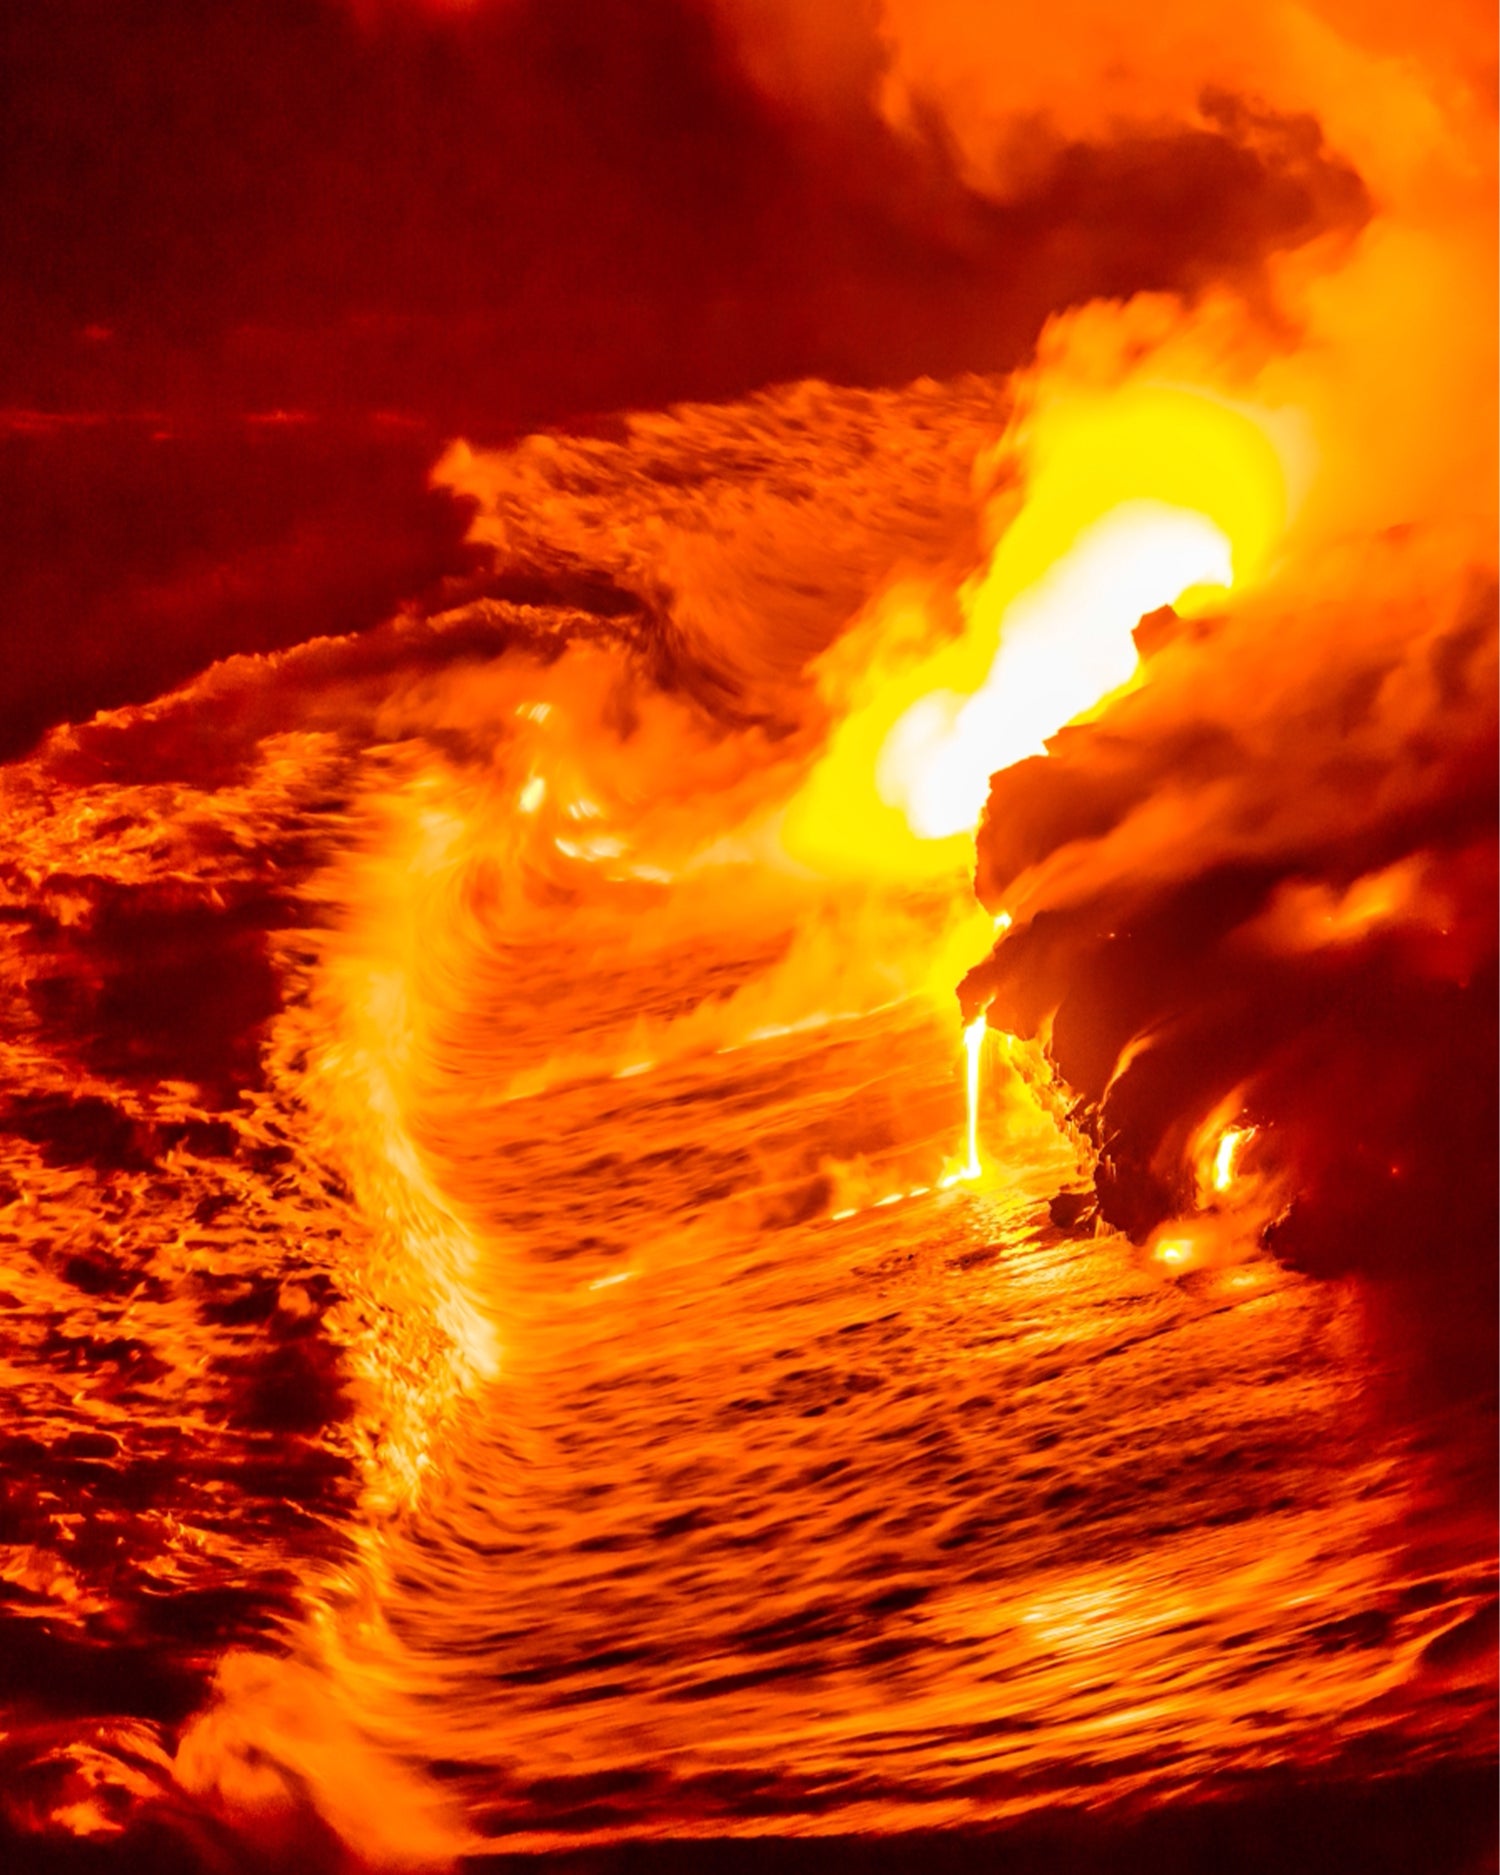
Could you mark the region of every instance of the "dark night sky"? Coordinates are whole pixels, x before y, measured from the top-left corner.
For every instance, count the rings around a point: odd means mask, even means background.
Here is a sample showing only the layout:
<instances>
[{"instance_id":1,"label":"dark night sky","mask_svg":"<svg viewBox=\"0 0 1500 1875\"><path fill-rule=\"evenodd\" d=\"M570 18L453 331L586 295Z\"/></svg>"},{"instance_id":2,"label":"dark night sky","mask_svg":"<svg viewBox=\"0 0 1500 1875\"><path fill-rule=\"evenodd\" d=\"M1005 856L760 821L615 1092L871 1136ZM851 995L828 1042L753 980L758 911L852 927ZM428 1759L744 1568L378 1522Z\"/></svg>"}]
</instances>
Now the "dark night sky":
<instances>
[{"instance_id":1,"label":"dark night sky","mask_svg":"<svg viewBox=\"0 0 1500 1875\"><path fill-rule=\"evenodd\" d=\"M269 0L250 9L172 0L46 0L0 18L0 495L10 522L0 543L0 600L9 676L0 750L14 752L50 721L148 695L219 655L367 625L469 565L460 511L425 490L426 468L449 435L489 439L624 406L730 395L804 374L872 385L1018 363L1050 310L1090 297L1251 274L1268 254L1364 213L1359 181L1298 138L1247 137L1232 110L1202 131L1059 150L1028 196L997 204L965 187L941 135L900 140L857 104L812 120L759 95L704 15L683 0L513 0L455 14L400 7L362 16L329 0Z\"/></svg>"}]
</instances>

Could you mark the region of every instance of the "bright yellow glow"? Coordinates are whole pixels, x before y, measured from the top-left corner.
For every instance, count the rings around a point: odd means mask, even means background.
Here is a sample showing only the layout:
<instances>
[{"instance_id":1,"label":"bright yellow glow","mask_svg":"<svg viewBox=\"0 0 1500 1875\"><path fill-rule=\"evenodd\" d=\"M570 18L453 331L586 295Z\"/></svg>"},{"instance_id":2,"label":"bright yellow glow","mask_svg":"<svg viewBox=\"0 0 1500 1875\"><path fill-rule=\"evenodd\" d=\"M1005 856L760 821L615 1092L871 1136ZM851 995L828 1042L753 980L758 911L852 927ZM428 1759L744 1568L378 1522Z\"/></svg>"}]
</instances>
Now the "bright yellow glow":
<instances>
[{"instance_id":1,"label":"bright yellow glow","mask_svg":"<svg viewBox=\"0 0 1500 1875\"><path fill-rule=\"evenodd\" d=\"M1142 615L1200 585L1228 586L1232 577L1230 543L1215 524L1199 513L1150 502L1123 503L1093 525L1035 584L1016 598L1006 610L998 649L983 684L967 698L951 690L933 691L913 704L890 731L876 765L876 789L887 804L901 809L912 831L933 842L973 829L981 818L992 774L1045 749L1045 739L1130 681L1139 663L1132 632Z\"/></svg>"},{"instance_id":2,"label":"bright yellow glow","mask_svg":"<svg viewBox=\"0 0 1500 1875\"><path fill-rule=\"evenodd\" d=\"M1227 1191L1234 1180L1237 1160L1242 1149L1255 1132L1255 1128L1231 1128L1225 1130L1218 1142L1214 1157L1212 1182L1215 1190L1221 1192Z\"/></svg>"},{"instance_id":3,"label":"bright yellow glow","mask_svg":"<svg viewBox=\"0 0 1500 1875\"><path fill-rule=\"evenodd\" d=\"M883 619L885 642L908 646L902 662L873 664L855 685L821 762L787 810L781 833L787 852L807 866L836 875L929 876L966 867L992 773L1044 749L1045 740L1128 685L1138 669L1133 629L1143 614L1169 603L1189 613L1263 569L1285 524L1286 484L1279 458L1264 428L1249 415L1204 393L1161 386L1136 386L1105 397L1072 400L1037 413L1026 439L1029 470L1025 503L1000 539L986 571L958 595L963 632L921 656L909 648L931 642L933 628L912 596L892 600Z\"/></svg>"}]
</instances>

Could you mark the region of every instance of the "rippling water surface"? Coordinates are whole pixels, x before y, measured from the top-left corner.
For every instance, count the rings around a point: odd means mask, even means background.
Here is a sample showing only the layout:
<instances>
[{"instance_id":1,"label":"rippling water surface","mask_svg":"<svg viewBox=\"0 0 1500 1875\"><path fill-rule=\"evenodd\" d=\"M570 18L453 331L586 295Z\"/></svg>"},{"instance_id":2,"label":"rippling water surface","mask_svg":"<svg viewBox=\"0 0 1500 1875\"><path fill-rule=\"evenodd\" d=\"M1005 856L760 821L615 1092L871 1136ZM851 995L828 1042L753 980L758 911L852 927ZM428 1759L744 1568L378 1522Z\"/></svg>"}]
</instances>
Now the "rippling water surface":
<instances>
[{"instance_id":1,"label":"rippling water surface","mask_svg":"<svg viewBox=\"0 0 1500 1875\"><path fill-rule=\"evenodd\" d=\"M992 1039L981 1085L982 1176L960 1179L965 1103L956 1005L910 964L952 938L953 902L831 889L775 870L736 790L777 753L686 731L692 705L632 733L671 746L672 782L631 795L602 723L553 745L560 716L597 693L589 662L536 649L534 619L485 617L229 672L182 699L65 736L6 776L6 1109L0 1182L8 1500L1 1553L7 1840L130 1845L159 1824L182 1854L230 1867L241 1843L312 1867L315 1816L362 1856L412 1861L647 1838L839 1835L996 1826L1041 1807L1181 1801L1270 1769L1329 1782L1486 1759L1493 1748L1490 1528L1472 1483L1485 1435L1431 1407L1395 1410L1364 1288L1294 1275L1248 1242L1179 1275L1051 1200L1088 1187L1088 1154L1034 1061ZM473 754L423 675L445 630L441 683L506 725ZM723 839L703 860L705 811Z\"/></svg>"},{"instance_id":2,"label":"rippling water surface","mask_svg":"<svg viewBox=\"0 0 1500 1875\"><path fill-rule=\"evenodd\" d=\"M1328 1765L1394 1726L1412 1752L1451 1748L1482 1710L1423 1669L1423 1650L1484 1597L1484 1563L1419 1555L1411 1530L1420 1476L1370 1412L1359 1292L1295 1278L1258 1254L1168 1281L1123 1239L1057 1229L1047 1200L1081 1181L1076 1149L999 1062L987 1076L984 1178L943 1186L964 1117L952 1011L923 1001L509 1099L493 1095L527 1060L539 1011L550 1032L623 1033L662 990L691 1004L756 968L742 912L734 939L629 964L605 941L588 978L559 981L556 941L484 952L410 1120L447 1203L469 1220L477 1247L467 1288L501 1327L501 1371L464 1398L416 1517L381 1539L379 1618L338 1635L333 1674L390 1747L420 1739L469 1827L496 1844L529 1848L623 1832L854 1831L971 1823L1089 1790L1168 1792L1273 1763Z\"/></svg>"}]
</instances>

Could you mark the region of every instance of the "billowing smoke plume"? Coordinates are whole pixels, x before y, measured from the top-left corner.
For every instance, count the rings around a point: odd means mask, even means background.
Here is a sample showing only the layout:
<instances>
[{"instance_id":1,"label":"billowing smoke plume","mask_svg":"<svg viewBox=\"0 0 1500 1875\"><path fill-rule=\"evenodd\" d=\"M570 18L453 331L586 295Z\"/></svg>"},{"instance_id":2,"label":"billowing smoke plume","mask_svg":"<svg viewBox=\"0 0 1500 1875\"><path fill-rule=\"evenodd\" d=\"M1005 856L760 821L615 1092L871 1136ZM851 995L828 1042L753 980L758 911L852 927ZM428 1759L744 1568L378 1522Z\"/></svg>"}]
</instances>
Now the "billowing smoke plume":
<instances>
[{"instance_id":1,"label":"billowing smoke plume","mask_svg":"<svg viewBox=\"0 0 1500 1875\"><path fill-rule=\"evenodd\" d=\"M1301 427L1289 456L1296 512L1277 561L1255 592L1190 623L1167 611L1142 622L1139 687L993 780L979 843L978 890L1014 923L962 992L994 1025L1043 1038L1099 1147L1098 1198L1105 1218L1188 1257L1236 1204L1249 1206L1278 1250L1321 1271L1355 1268L1410 1277L1468 1322L1467 1353L1492 1348L1495 1185L1496 771L1493 160L1481 37L1439 16L1363 28L1298 9L1258 10L1242 35L1208 43L1192 23L1146 25L1144 43L1122 44L1123 15L1093 19L1096 72L1037 47L1053 128L1100 131L1135 118L1229 109L1284 136L1322 132L1368 184L1375 215L1360 236L1270 267L1265 301L1100 304L1053 326L1026 394L1034 409L1143 382L1194 383ZM1025 171L1021 77L961 56L938 8L902 23L893 7L892 109L940 95L972 168L1003 190Z\"/></svg>"},{"instance_id":2,"label":"billowing smoke plume","mask_svg":"<svg viewBox=\"0 0 1500 1875\"><path fill-rule=\"evenodd\" d=\"M0 549L0 622L8 654L0 750L17 754L47 725L149 697L226 654L283 647L320 631L365 628L467 563L459 514L422 487L425 469L454 434L482 443L601 412L745 394L811 376L866 388L1014 368L1058 308L1149 289L1189 294L1229 278L1255 293L1269 259L1362 225L1370 202L1353 165L1309 124L1222 98L1205 111L1137 113L1117 127L1072 110L1034 128L1052 66L984 42L957 11L695 0L316 0L256 9L52 0L8 12L0 32L7 144L0 212L0 491L13 522ZM1013 113L1005 96L960 96L932 48L942 42L960 66L1028 90L1025 135L992 139L975 109ZM1069 61L1097 35L1068 30Z\"/></svg>"}]
</instances>

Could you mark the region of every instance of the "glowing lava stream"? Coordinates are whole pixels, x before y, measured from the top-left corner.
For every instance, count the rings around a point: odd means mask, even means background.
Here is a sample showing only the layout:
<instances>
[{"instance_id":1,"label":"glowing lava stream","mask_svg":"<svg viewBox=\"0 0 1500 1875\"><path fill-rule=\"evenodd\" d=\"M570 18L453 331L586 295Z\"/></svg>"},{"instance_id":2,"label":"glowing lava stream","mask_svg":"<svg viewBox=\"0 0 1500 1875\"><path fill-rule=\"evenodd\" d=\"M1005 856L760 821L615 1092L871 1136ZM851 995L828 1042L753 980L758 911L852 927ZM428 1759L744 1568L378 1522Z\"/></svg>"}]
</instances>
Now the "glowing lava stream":
<instances>
[{"instance_id":1,"label":"glowing lava stream","mask_svg":"<svg viewBox=\"0 0 1500 1875\"><path fill-rule=\"evenodd\" d=\"M968 698L938 690L912 704L888 735L875 772L881 798L902 810L913 831L927 841L973 831L981 817L992 774L1028 756L1045 754L1045 739L1130 681L1139 665L1132 632L1142 615L1197 586L1228 587L1232 579L1230 542L1204 515L1146 501L1118 507L1086 531L1067 555L1009 608L996 657L981 687Z\"/></svg>"},{"instance_id":2,"label":"glowing lava stream","mask_svg":"<svg viewBox=\"0 0 1500 1875\"><path fill-rule=\"evenodd\" d=\"M985 1015L981 1015L965 1029L964 1036L966 1059L966 1109L968 1154L963 1176L977 1180L981 1172L978 1143L979 1074L984 1040L987 1026Z\"/></svg>"}]
</instances>

